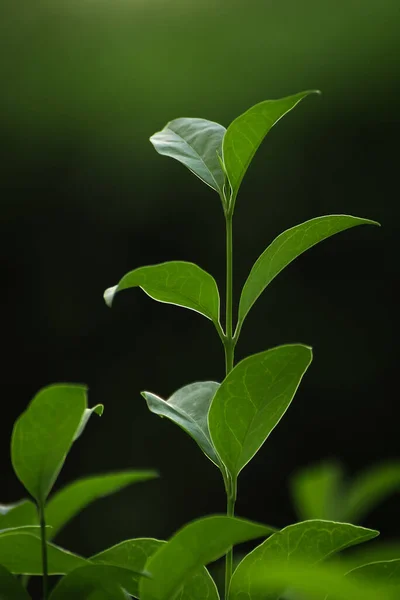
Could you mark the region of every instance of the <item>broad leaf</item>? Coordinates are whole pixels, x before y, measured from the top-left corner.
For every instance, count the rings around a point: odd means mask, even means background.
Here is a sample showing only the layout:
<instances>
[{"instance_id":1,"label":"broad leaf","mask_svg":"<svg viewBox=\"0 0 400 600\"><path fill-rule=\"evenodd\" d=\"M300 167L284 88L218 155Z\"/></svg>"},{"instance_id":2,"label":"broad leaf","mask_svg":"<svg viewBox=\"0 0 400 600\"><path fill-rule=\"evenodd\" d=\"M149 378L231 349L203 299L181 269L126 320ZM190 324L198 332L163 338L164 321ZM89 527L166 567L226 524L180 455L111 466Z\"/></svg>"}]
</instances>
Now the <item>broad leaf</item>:
<instances>
[{"instance_id":1,"label":"broad leaf","mask_svg":"<svg viewBox=\"0 0 400 600\"><path fill-rule=\"evenodd\" d=\"M244 520L222 516L211 516L191 522L179 531L151 557L146 566L152 577L151 579L142 579L140 583L140 600L169 600L177 594L184 583L204 565L214 561L223 556L232 545L259 537L271 534L271 528Z\"/></svg>"},{"instance_id":2,"label":"broad leaf","mask_svg":"<svg viewBox=\"0 0 400 600\"><path fill-rule=\"evenodd\" d=\"M312 93L319 93L315 90L303 92L277 100L267 100L255 105L234 120L229 126L223 140L223 159L234 199L236 197L239 187L254 155L264 138L270 130L282 117L296 106L303 98Z\"/></svg>"},{"instance_id":3,"label":"broad leaf","mask_svg":"<svg viewBox=\"0 0 400 600\"><path fill-rule=\"evenodd\" d=\"M70 600L74 598L81 600L101 600L126 600L126 596L122 586L129 585L132 578L132 572L126 569L120 567L105 565L88 565L76 569L60 580L50 595L50 600Z\"/></svg>"},{"instance_id":4,"label":"broad leaf","mask_svg":"<svg viewBox=\"0 0 400 600\"><path fill-rule=\"evenodd\" d=\"M37 525L38 523L37 510L35 504L29 500L22 500L13 504L0 505L0 530L28 525Z\"/></svg>"},{"instance_id":5,"label":"broad leaf","mask_svg":"<svg viewBox=\"0 0 400 600\"><path fill-rule=\"evenodd\" d=\"M392 592L397 592L397 598L400 593L400 558L397 559L386 561L375 562L361 566L347 573L346 577L354 581L364 582L367 584L379 584L386 587ZM333 598L330 595L329 598Z\"/></svg>"},{"instance_id":6,"label":"broad leaf","mask_svg":"<svg viewBox=\"0 0 400 600\"><path fill-rule=\"evenodd\" d=\"M118 472L92 476L78 480L66 486L52 496L49 501L46 508L46 518L47 524L51 526L50 537L54 538L63 526L90 503L97 499L114 493L133 483L144 481L157 477L157 473L153 471L123 471Z\"/></svg>"},{"instance_id":7,"label":"broad leaf","mask_svg":"<svg viewBox=\"0 0 400 600\"><path fill-rule=\"evenodd\" d=\"M182 163L204 182L220 194L222 194L225 176L218 157L222 155L222 140L226 131L224 127L214 122L198 118L178 118L168 123L161 131L156 133L149 139L159 154L171 157Z\"/></svg>"},{"instance_id":8,"label":"broad leaf","mask_svg":"<svg viewBox=\"0 0 400 600\"><path fill-rule=\"evenodd\" d=\"M152 298L158 301L178 305L196 311L210 319L217 325L219 324L220 303L217 285L214 278L195 264L181 261L175 261L152 266L141 267L125 275L116 286L107 289L104 294L107 305L111 306L116 293L122 290L134 287L140 287Z\"/></svg>"},{"instance_id":9,"label":"broad leaf","mask_svg":"<svg viewBox=\"0 0 400 600\"><path fill-rule=\"evenodd\" d=\"M30 600L30 596L25 589L14 575L9 572L5 567L0 564L0 600Z\"/></svg>"},{"instance_id":10,"label":"broad leaf","mask_svg":"<svg viewBox=\"0 0 400 600\"><path fill-rule=\"evenodd\" d=\"M39 504L43 505L61 469L67 454L77 434L82 428L82 420L87 421L86 387L63 384L57 384L41 389L34 398L26 410L15 423L12 436L11 449L12 461L15 473L26 488ZM92 409L101 414L103 407L99 405Z\"/></svg>"},{"instance_id":11,"label":"broad leaf","mask_svg":"<svg viewBox=\"0 0 400 600\"><path fill-rule=\"evenodd\" d=\"M41 539L29 533L15 532L0 536L0 564L7 568L11 572L15 574L38 575L42 575ZM48 561L48 571L50 575L64 574L76 568L87 564L87 561L81 557L52 544L47 543Z\"/></svg>"},{"instance_id":12,"label":"broad leaf","mask_svg":"<svg viewBox=\"0 0 400 600\"><path fill-rule=\"evenodd\" d=\"M91 562L116 566L137 571L144 571L148 560L165 542L158 540L147 538L141 538L139 539L127 540L92 557ZM218 600L219 596L214 581L204 566L198 572L188 579L179 593L175 600L210 600ZM127 591L137 599L139 596L139 576L134 576L131 583L125 586Z\"/></svg>"},{"instance_id":13,"label":"broad leaf","mask_svg":"<svg viewBox=\"0 0 400 600\"><path fill-rule=\"evenodd\" d=\"M321 241L335 234L358 225L367 224L380 225L374 221L346 215L330 215L315 218L294 227L280 234L262 254L255 263L244 285L241 295L239 307L238 326L240 328L249 311L257 299L269 284L287 265L304 252Z\"/></svg>"},{"instance_id":14,"label":"broad leaf","mask_svg":"<svg viewBox=\"0 0 400 600\"><path fill-rule=\"evenodd\" d=\"M255 454L281 419L291 402L302 378L312 359L311 349L302 345L285 345L249 357L237 364L224 380L214 396L209 413L209 426L212 441L221 459L235 481L239 473Z\"/></svg>"},{"instance_id":15,"label":"broad leaf","mask_svg":"<svg viewBox=\"0 0 400 600\"><path fill-rule=\"evenodd\" d=\"M342 485L343 471L338 463L326 462L305 468L294 474L291 481L291 488L297 514L301 520L312 519L348 520L343 518L343 508Z\"/></svg>"},{"instance_id":16,"label":"broad leaf","mask_svg":"<svg viewBox=\"0 0 400 600\"><path fill-rule=\"evenodd\" d=\"M229 596L230 600L240 600L247 591L250 600L278 600L284 590L267 594L259 591L257 584L253 589L253 581L257 581L257 575L262 567L266 571L271 570L270 563L279 560L282 564L286 561L289 565L292 561L300 560L312 564L319 562L340 551L351 546L364 542L377 536L379 532L352 525L329 521L315 520L294 524L276 533L247 555L238 566L232 577Z\"/></svg>"},{"instance_id":17,"label":"broad leaf","mask_svg":"<svg viewBox=\"0 0 400 600\"><path fill-rule=\"evenodd\" d=\"M346 520L353 521L360 521L378 504L384 500L390 495L400 491L400 462L374 466L358 476L351 485L347 495L347 501Z\"/></svg>"},{"instance_id":18,"label":"broad leaf","mask_svg":"<svg viewBox=\"0 0 400 600\"><path fill-rule=\"evenodd\" d=\"M210 437L208 425L208 414L211 402L220 384L210 381L206 382L199 382L187 385L175 392L167 401L149 392L143 392L142 394L146 401L150 411L162 417L165 417L177 424L196 441L199 446L212 462L221 468L221 462L216 453Z\"/></svg>"}]
</instances>

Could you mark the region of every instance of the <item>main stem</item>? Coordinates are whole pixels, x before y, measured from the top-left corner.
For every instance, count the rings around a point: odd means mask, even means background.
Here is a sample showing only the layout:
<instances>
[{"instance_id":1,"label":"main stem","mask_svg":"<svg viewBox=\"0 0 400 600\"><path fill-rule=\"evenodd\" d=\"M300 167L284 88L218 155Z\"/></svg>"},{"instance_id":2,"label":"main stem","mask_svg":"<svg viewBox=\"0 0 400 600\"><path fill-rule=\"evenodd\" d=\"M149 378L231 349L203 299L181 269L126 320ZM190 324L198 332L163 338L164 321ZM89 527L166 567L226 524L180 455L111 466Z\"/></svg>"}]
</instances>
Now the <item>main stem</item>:
<instances>
[{"instance_id":1,"label":"main stem","mask_svg":"<svg viewBox=\"0 0 400 600\"><path fill-rule=\"evenodd\" d=\"M234 362L234 347L232 322L233 316L233 257L232 228L232 215L229 211L225 214L226 224L226 322L224 342L225 357L226 375L232 370ZM232 548L226 553L225 574L225 600L228 600L228 596L233 567L233 552ZM234 516L235 498L236 495L235 490L236 486L228 479L226 488L227 494L227 516Z\"/></svg>"},{"instance_id":2,"label":"main stem","mask_svg":"<svg viewBox=\"0 0 400 600\"><path fill-rule=\"evenodd\" d=\"M44 506L41 502L38 506L38 511L40 524L41 542L42 563L43 573L43 600L48 600L48 566L47 553L46 530L46 526L44 508Z\"/></svg>"}]
</instances>

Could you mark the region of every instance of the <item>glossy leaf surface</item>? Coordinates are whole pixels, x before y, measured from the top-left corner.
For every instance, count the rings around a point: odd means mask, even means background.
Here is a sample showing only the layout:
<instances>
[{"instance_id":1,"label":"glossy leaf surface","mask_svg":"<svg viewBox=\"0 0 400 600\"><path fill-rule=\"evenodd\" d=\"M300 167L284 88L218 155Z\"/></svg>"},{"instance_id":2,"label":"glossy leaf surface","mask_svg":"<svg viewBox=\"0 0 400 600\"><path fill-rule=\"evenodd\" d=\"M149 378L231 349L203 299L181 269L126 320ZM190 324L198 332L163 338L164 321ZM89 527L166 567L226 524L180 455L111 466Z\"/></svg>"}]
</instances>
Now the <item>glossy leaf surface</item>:
<instances>
[{"instance_id":1,"label":"glossy leaf surface","mask_svg":"<svg viewBox=\"0 0 400 600\"><path fill-rule=\"evenodd\" d=\"M353 521L359 521L365 517L376 505L383 501L390 495L400 491L400 462L377 465L371 468L357 476L351 485L347 495L346 510L346 520Z\"/></svg>"},{"instance_id":2,"label":"glossy leaf surface","mask_svg":"<svg viewBox=\"0 0 400 600\"><path fill-rule=\"evenodd\" d=\"M216 382L209 381L207 382L198 382L187 385L177 391L167 400L161 398L150 392L143 392L142 394L146 401L150 411L162 417L167 418L175 423L194 439L206 455L213 462L220 467L220 461L216 453L210 437L208 422L208 414L211 402L219 386Z\"/></svg>"},{"instance_id":3,"label":"glossy leaf surface","mask_svg":"<svg viewBox=\"0 0 400 600\"><path fill-rule=\"evenodd\" d=\"M30 600L30 597L28 593L15 576L8 571L5 567L0 564L0 600Z\"/></svg>"},{"instance_id":4,"label":"glossy leaf surface","mask_svg":"<svg viewBox=\"0 0 400 600\"><path fill-rule=\"evenodd\" d=\"M283 592L267 594L258 592L258 585L253 589L253 581L257 581L257 575L261 567L266 571L270 570L270 563L278 560L283 563L298 560L313 564L322 561L333 554L351 546L370 540L378 535L377 531L351 525L329 521L315 520L295 524L275 533L246 556L238 566L232 577L229 596L230 600L241 600L247 592L250 600L278 600Z\"/></svg>"},{"instance_id":5,"label":"glossy leaf surface","mask_svg":"<svg viewBox=\"0 0 400 600\"><path fill-rule=\"evenodd\" d=\"M238 322L240 327L252 306L264 290L283 269L304 252L313 246L337 233L356 226L366 224L380 225L374 221L346 215L330 215L315 218L294 227L280 234L260 256L254 265L244 285L240 298Z\"/></svg>"},{"instance_id":6,"label":"glossy leaf surface","mask_svg":"<svg viewBox=\"0 0 400 600\"><path fill-rule=\"evenodd\" d=\"M125 275L116 286L107 289L104 294L107 305L111 306L116 293L122 290L136 287L140 287L152 298L158 301L178 305L196 311L210 319L217 324L219 320L220 303L217 285L214 278L195 264L181 261L174 261L157 265L138 268Z\"/></svg>"},{"instance_id":7,"label":"glossy leaf surface","mask_svg":"<svg viewBox=\"0 0 400 600\"><path fill-rule=\"evenodd\" d=\"M222 156L222 140L226 131L224 127L214 122L198 118L178 118L168 123L161 131L156 133L149 139L159 154L171 157L182 163L204 182L221 195L225 176L217 155Z\"/></svg>"},{"instance_id":8,"label":"glossy leaf surface","mask_svg":"<svg viewBox=\"0 0 400 600\"><path fill-rule=\"evenodd\" d=\"M123 590L123 586L129 583L132 577L131 571L119 567L106 565L88 565L76 569L60 580L50 595L50 600L70 600L74 598L81 600L92 600L93 597L103 600L126 600L126 595Z\"/></svg>"},{"instance_id":9,"label":"glossy leaf surface","mask_svg":"<svg viewBox=\"0 0 400 600\"><path fill-rule=\"evenodd\" d=\"M285 413L292 400L302 378L312 359L311 349L302 345L285 345L249 357L237 364L222 383L215 395L209 413L209 426L212 441L221 459L234 479L260 448Z\"/></svg>"},{"instance_id":10,"label":"glossy leaf surface","mask_svg":"<svg viewBox=\"0 0 400 600\"><path fill-rule=\"evenodd\" d=\"M154 554L145 567L152 575L152 579L142 579L140 583L140 600L168 600L179 592L180 587L204 565L214 561L225 554L232 545L259 537L271 534L271 528L244 520L222 516L213 516L194 521L185 526Z\"/></svg>"},{"instance_id":11,"label":"glossy leaf surface","mask_svg":"<svg viewBox=\"0 0 400 600\"><path fill-rule=\"evenodd\" d=\"M148 560L165 542L149 538L141 538L139 539L127 540L94 556L89 559L93 562L117 566L138 571L144 571ZM218 595L215 584L206 568L203 567L186 581L175 600L210 600L218 600ZM135 598L139 598L139 575L128 585L125 586L126 590Z\"/></svg>"},{"instance_id":12,"label":"glossy leaf surface","mask_svg":"<svg viewBox=\"0 0 400 600\"><path fill-rule=\"evenodd\" d=\"M282 117L296 106L303 98L312 93L319 93L315 90L303 92L277 100L267 100L255 105L234 120L229 126L223 140L223 159L234 197L236 195L241 183L254 155L264 138L270 130Z\"/></svg>"},{"instance_id":13,"label":"glossy leaf surface","mask_svg":"<svg viewBox=\"0 0 400 600\"><path fill-rule=\"evenodd\" d=\"M41 541L39 538L29 533L15 532L7 535L0 535L0 563L10 571L15 574L42 575ZM87 561L81 557L52 544L47 544L48 552L48 569L50 575L64 574L80 566L87 564Z\"/></svg>"},{"instance_id":14,"label":"glossy leaf surface","mask_svg":"<svg viewBox=\"0 0 400 600\"><path fill-rule=\"evenodd\" d=\"M39 503L43 504L53 485L61 469L67 454L77 434L82 428L82 420L86 420L86 388L82 386L58 384L41 389L34 398L26 410L15 423L12 436L11 449L12 461L15 473L29 492ZM101 414L102 407L98 406L93 409Z\"/></svg>"}]
</instances>

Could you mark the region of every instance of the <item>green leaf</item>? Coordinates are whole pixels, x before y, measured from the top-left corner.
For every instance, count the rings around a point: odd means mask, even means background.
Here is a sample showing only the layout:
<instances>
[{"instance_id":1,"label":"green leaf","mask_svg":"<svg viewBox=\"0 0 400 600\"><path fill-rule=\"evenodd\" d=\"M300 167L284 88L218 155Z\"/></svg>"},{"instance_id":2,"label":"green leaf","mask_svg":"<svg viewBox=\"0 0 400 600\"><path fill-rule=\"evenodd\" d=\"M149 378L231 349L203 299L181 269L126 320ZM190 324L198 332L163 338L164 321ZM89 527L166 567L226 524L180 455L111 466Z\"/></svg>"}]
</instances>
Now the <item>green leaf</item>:
<instances>
[{"instance_id":1,"label":"green leaf","mask_svg":"<svg viewBox=\"0 0 400 600\"><path fill-rule=\"evenodd\" d=\"M167 543L162 541L148 538L141 538L139 539L127 540L92 557L91 562L116 566L137 571L144 571L148 560L160 547ZM175 600L210 600L218 600L219 596L214 582L207 569L203 567L189 579L185 583ZM139 598L139 585L140 577L135 576L129 586L125 586L127 591L133 596Z\"/></svg>"},{"instance_id":2,"label":"green leaf","mask_svg":"<svg viewBox=\"0 0 400 600\"><path fill-rule=\"evenodd\" d=\"M151 579L142 579L140 583L140 600L168 600L179 592L181 586L204 565L214 561L223 556L232 545L259 537L271 534L271 528L248 521L224 516L211 516L191 522L179 531L151 557L146 566L152 577Z\"/></svg>"},{"instance_id":3,"label":"green leaf","mask_svg":"<svg viewBox=\"0 0 400 600\"><path fill-rule=\"evenodd\" d=\"M63 526L90 503L99 498L109 495L118 491L131 484L152 479L157 477L157 473L153 471L123 471L118 472L92 476L78 480L66 486L52 496L49 501L46 508L46 523L52 527L50 534L53 539Z\"/></svg>"},{"instance_id":4,"label":"green leaf","mask_svg":"<svg viewBox=\"0 0 400 600\"><path fill-rule=\"evenodd\" d=\"M386 542L375 542L375 541L365 546L358 547L352 550L351 554L346 556L347 563L350 563L353 569L371 562L389 561L400 557L400 541Z\"/></svg>"},{"instance_id":5,"label":"green leaf","mask_svg":"<svg viewBox=\"0 0 400 600\"><path fill-rule=\"evenodd\" d=\"M378 504L384 500L390 495L400 491L400 462L391 463L374 466L358 476L351 485L347 497L347 501L346 520L355 521L360 521Z\"/></svg>"},{"instance_id":6,"label":"green leaf","mask_svg":"<svg viewBox=\"0 0 400 600\"><path fill-rule=\"evenodd\" d=\"M238 363L222 383L214 396L209 413L209 425L211 437L218 454L230 473L233 481L262 445L283 416L291 402L303 376L312 360L312 350L306 346L293 344L279 347L251 356Z\"/></svg>"},{"instance_id":7,"label":"green leaf","mask_svg":"<svg viewBox=\"0 0 400 600\"><path fill-rule=\"evenodd\" d=\"M320 93L316 90L303 92L277 100L267 100L255 105L234 120L228 127L223 140L223 160L232 190L233 199L237 195L240 185L254 155L264 138L270 130L282 117L296 106L303 98L312 93Z\"/></svg>"},{"instance_id":8,"label":"green leaf","mask_svg":"<svg viewBox=\"0 0 400 600\"><path fill-rule=\"evenodd\" d=\"M0 600L30 600L30 596L21 584L14 575L9 572L5 567L0 564Z\"/></svg>"},{"instance_id":9,"label":"green leaf","mask_svg":"<svg viewBox=\"0 0 400 600\"><path fill-rule=\"evenodd\" d=\"M174 422L193 438L209 459L219 467L223 468L211 440L208 425L208 413L211 402L220 384L210 381L206 382L199 382L187 385L177 391L167 400L165 400L149 392L143 392L142 394L146 401L150 411L162 417L165 417Z\"/></svg>"},{"instance_id":10,"label":"green leaf","mask_svg":"<svg viewBox=\"0 0 400 600\"><path fill-rule=\"evenodd\" d=\"M28 525L38 525L37 509L34 503L29 500L22 500L13 504L0 505L0 530Z\"/></svg>"},{"instance_id":11,"label":"green leaf","mask_svg":"<svg viewBox=\"0 0 400 600\"><path fill-rule=\"evenodd\" d=\"M289 564L293 561L299 560L315 564L344 549L371 539L377 536L379 532L348 524L318 520L310 520L289 526L277 532L247 555L238 566L232 577L229 596L229 600L241 600L245 593L253 600L278 600L284 590L267 595L259 590L258 584L253 587L253 581L257 582L257 575L262 567L266 572L271 570L270 563L278 560Z\"/></svg>"},{"instance_id":12,"label":"green leaf","mask_svg":"<svg viewBox=\"0 0 400 600\"><path fill-rule=\"evenodd\" d=\"M132 572L127 569L106 565L88 565L76 569L60 580L50 595L50 600L70 600L74 598L81 600L93 600L93 598L104 600L126 600L126 595L123 590L122 586L130 582L132 578Z\"/></svg>"},{"instance_id":13,"label":"green leaf","mask_svg":"<svg viewBox=\"0 0 400 600\"><path fill-rule=\"evenodd\" d=\"M226 129L217 123L199 118L179 118L168 123L163 130L155 134L149 139L159 154L171 157L182 163L205 183L220 194L222 193L225 177L218 158L222 153L222 142Z\"/></svg>"},{"instance_id":14,"label":"green leaf","mask_svg":"<svg viewBox=\"0 0 400 600\"><path fill-rule=\"evenodd\" d=\"M116 286L107 289L104 294L107 305L111 306L116 293L124 289L139 287L152 298L158 301L178 305L196 311L213 321L219 327L220 300L217 285L214 278L195 264L181 261L175 261L152 266L141 267L125 275Z\"/></svg>"},{"instance_id":15,"label":"green leaf","mask_svg":"<svg viewBox=\"0 0 400 600\"><path fill-rule=\"evenodd\" d=\"M379 584L388 588L390 591L400 593L400 558L397 559L386 561L375 562L363 565L347 573L346 576L352 580L364 582L367 584Z\"/></svg>"},{"instance_id":16,"label":"green leaf","mask_svg":"<svg viewBox=\"0 0 400 600\"><path fill-rule=\"evenodd\" d=\"M31 402L26 410L15 423L12 435L11 448L12 462L16 475L38 503L43 505L61 469L67 454L76 436L82 429L82 422L87 422L86 387L63 384L57 384L41 389ZM98 406L91 410L101 411L102 407Z\"/></svg>"},{"instance_id":17,"label":"green leaf","mask_svg":"<svg viewBox=\"0 0 400 600\"><path fill-rule=\"evenodd\" d=\"M343 519L343 509L342 486L343 472L339 464L331 462L326 462L319 464L310 466L305 468L294 474L291 480L291 489L296 509L297 514L301 520L312 519L327 519L336 520Z\"/></svg>"},{"instance_id":18,"label":"green leaf","mask_svg":"<svg viewBox=\"0 0 400 600\"><path fill-rule=\"evenodd\" d=\"M358 225L367 224L379 225L376 221L345 215L329 215L315 218L294 227L280 234L262 254L255 263L244 285L241 295L239 307L238 325L239 329L252 306L264 290L279 273L298 256L319 242L330 237L335 234Z\"/></svg>"},{"instance_id":19,"label":"green leaf","mask_svg":"<svg viewBox=\"0 0 400 600\"><path fill-rule=\"evenodd\" d=\"M0 563L10 571L15 574L38 575L42 575L41 539L29 533L21 532L16 531L5 535L0 535ZM57 546L47 543L48 561L48 567L49 575L53 575L64 574L76 568L88 564L85 559L75 554L69 552Z\"/></svg>"}]
</instances>

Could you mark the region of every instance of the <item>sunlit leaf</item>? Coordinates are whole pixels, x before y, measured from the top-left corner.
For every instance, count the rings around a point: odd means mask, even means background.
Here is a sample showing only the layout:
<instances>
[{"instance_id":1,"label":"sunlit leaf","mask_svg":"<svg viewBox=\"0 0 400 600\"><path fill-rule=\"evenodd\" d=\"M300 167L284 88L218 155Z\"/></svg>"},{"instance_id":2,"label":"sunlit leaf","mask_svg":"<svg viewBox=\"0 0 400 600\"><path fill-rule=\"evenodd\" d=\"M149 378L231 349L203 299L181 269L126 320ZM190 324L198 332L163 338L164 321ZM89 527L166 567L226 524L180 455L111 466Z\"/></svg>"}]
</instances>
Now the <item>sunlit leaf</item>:
<instances>
[{"instance_id":1,"label":"sunlit leaf","mask_svg":"<svg viewBox=\"0 0 400 600\"><path fill-rule=\"evenodd\" d=\"M199 382L187 385L175 392L167 401L149 392L143 392L142 394L146 401L150 411L163 417L165 417L177 424L196 441L208 458L218 466L222 465L216 453L210 437L208 422L208 413L211 402L220 384L209 381L207 382Z\"/></svg>"},{"instance_id":2,"label":"sunlit leaf","mask_svg":"<svg viewBox=\"0 0 400 600\"><path fill-rule=\"evenodd\" d=\"M367 470L355 478L350 487L347 495L346 510L346 520L353 521L360 521L378 504L383 501L390 495L400 491L400 462L377 465Z\"/></svg>"},{"instance_id":3,"label":"sunlit leaf","mask_svg":"<svg viewBox=\"0 0 400 600\"><path fill-rule=\"evenodd\" d=\"M146 566L152 577L151 579L142 579L140 583L140 600L169 600L179 591L180 587L204 565L214 561L225 554L232 545L259 537L269 535L272 530L268 527L247 521L230 517L220 516L211 516L191 522L179 531L151 557Z\"/></svg>"},{"instance_id":4,"label":"sunlit leaf","mask_svg":"<svg viewBox=\"0 0 400 600\"><path fill-rule=\"evenodd\" d=\"M238 326L240 328L250 309L264 290L281 271L296 258L313 246L337 233L356 226L366 224L380 225L376 222L366 219L345 215L330 215L315 218L294 227L280 234L260 256L255 263L244 285L241 295L239 307Z\"/></svg>"},{"instance_id":5,"label":"sunlit leaf","mask_svg":"<svg viewBox=\"0 0 400 600\"><path fill-rule=\"evenodd\" d=\"M255 105L238 117L229 125L223 140L223 159L234 197L237 193L243 178L255 153L266 135L270 130L282 117L296 106L303 98L312 93L319 93L315 90L303 92L277 100L267 100Z\"/></svg>"},{"instance_id":6,"label":"sunlit leaf","mask_svg":"<svg viewBox=\"0 0 400 600\"><path fill-rule=\"evenodd\" d=\"M275 533L246 556L238 566L232 577L229 596L230 600L241 600L246 592L251 600L278 600L282 594L283 589L276 593L267 594L259 588L257 580L261 567L266 571L271 570L270 563L279 560L282 564L286 561L289 565L292 561L300 560L312 564L319 562L344 549L371 539L378 535L377 531L355 526L349 524L318 520L310 520L289 526L280 531Z\"/></svg>"},{"instance_id":7,"label":"sunlit leaf","mask_svg":"<svg viewBox=\"0 0 400 600\"><path fill-rule=\"evenodd\" d=\"M233 480L256 453L283 416L290 404L304 374L313 359L311 349L302 345L285 345L249 357L237 364L222 383L214 396L209 413L209 426L212 441L221 459L226 466Z\"/></svg>"},{"instance_id":8,"label":"sunlit leaf","mask_svg":"<svg viewBox=\"0 0 400 600\"><path fill-rule=\"evenodd\" d=\"M14 575L8 571L5 567L0 564L0 600L30 600L30 597L28 593Z\"/></svg>"},{"instance_id":9,"label":"sunlit leaf","mask_svg":"<svg viewBox=\"0 0 400 600\"><path fill-rule=\"evenodd\" d=\"M204 182L220 194L222 193L225 176L218 157L222 155L222 140L225 133L225 128L217 123L199 118L178 118L168 123L161 131L156 133L149 139L159 154L171 157L182 163Z\"/></svg>"},{"instance_id":10,"label":"sunlit leaf","mask_svg":"<svg viewBox=\"0 0 400 600\"><path fill-rule=\"evenodd\" d=\"M339 464L330 462L325 462L320 464L309 466L295 473L291 480L291 488L297 514L301 520L312 519L330 519L334 520L343 519L343 509L342 486L343 472Z\"/></svg>"},{"instance_id":11,"label":"sunlit leaf","mask_svg":"<svg viewBox=\"0 0 400 600\"><path fill-rule=\"evenodd\" d=\"M104 294L107 305L111 306L116 293L122 290L136 287L140 287L152 298L158 301L178 305L196 311L218 324L219 320L220 303L217 285L214 278L195 264L181 261L174 261L152 266L141 267L125 275L116 286L107 289Z\"/></svg>"}]
</instances>

